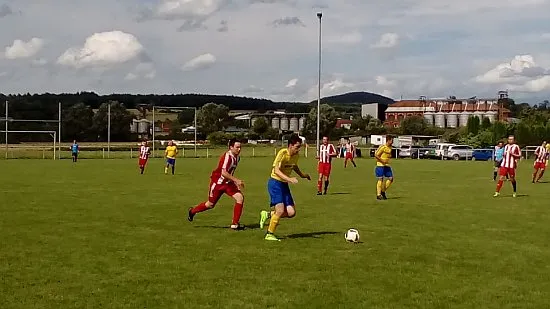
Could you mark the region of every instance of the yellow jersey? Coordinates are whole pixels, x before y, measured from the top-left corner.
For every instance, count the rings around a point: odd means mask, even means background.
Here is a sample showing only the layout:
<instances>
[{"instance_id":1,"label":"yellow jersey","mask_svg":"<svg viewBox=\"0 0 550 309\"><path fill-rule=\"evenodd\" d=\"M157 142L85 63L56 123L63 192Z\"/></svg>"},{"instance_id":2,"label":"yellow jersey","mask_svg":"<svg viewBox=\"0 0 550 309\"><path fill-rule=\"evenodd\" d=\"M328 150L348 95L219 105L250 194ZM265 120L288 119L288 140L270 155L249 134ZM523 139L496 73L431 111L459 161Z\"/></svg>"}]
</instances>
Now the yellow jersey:
<instances>
[{"instance_id":1,"label":"yellow jersey","mask_svg":"<svg viewBox=\"0 0 550 309\"><path fill-rule=\"evenodd\" d=\"M550 144L547 144L546 147L546 149L549 153L550 151Z\"/></svg>"},{"instance_id":2,"label":"yellow jersey","mask_svg":"<svg viewBox=\"0 0 550 309\"><path fill-rule=\"evenodd\" d=\"M165 151L166 157L171 159L175 159L178 151L176 146L167 146Z\"/></svg>"},{"instance_id":3,"label":"yellow jersey","mask_svg":"<svg viewBox=\"0 0 550 309\"><path fill-rule=\"evenodd\" d=\"M389 161L391 157L392 148L384 144L384 145L379 146L375 154L376 157L380 157L382 160L386 162L387 163L383 163L377 160L377 166L389 166Z\"/></svg>"},{"instance_id":4,"label":"yellow jersey","mask_svg":"<svg viewBox=\"0 0 550 309\"><path fill-rule=\"evenodd\" d=\"M282 179L275 173L275 167L278 167L283 174L289 177L294 169L298 162L299 154L294 154L296 155L291 156L288 149L281 149L278 153L273 163L273 166L271 174L271 178L279 181L286 182Z\"/></svg>"}]
</instances>

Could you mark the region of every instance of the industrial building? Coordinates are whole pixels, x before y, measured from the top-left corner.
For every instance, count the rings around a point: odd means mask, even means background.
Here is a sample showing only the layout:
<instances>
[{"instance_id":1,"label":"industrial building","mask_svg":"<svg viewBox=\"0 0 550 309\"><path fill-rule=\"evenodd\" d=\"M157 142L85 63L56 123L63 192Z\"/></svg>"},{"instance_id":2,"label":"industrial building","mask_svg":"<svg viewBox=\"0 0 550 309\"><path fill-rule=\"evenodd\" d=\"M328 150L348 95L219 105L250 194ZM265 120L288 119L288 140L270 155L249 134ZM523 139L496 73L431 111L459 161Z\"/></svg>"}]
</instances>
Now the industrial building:
<instances>
[{"instance_id":1,"label":"industrial building","mask_svg":"<svg viewBox=\"0 0 550 309\"><path fill-rule=\"evenodd\" d=\"M252 113L241 115L235 117L236 120L250 120L250 125L253 126L256 120L261 117L265 117L271 124L271 128L281 131L292 131L297 133L303 130L305 127L307 113L295 113L276 112L272 113Z\"/></svg>"},{"instance_id":2,"label":"industrial building","mask_svg":"<svg viewBox=\"0 0 550 309\"><path fill-rule=\"evenodd\" d=\"M510 116L510 110L503 107L504 100L508 99L508 95L506 91L500 91L497 98L483 98L479 99L475 97L467 99L458 99L454 97L450 97L446 99L428 99L424 96L417 100L401 100L389 106L385 112L385 118L384 125L392 127L398 127L403 120L408 117L415 116L423 117L428 124L441 128L454 128L466 126L469 118L473 116L478 117L482 120L487 117L491 123L498 121L507 121Z\"/></svg>"},{"instance_id":3,"label":"industrial building","mask_svg":"<svg viewBox=\"0 0 550 309\"><path fill-rule=\"evenodd\" d=\"M375 103L371 103L367 104L362 104L361 107L361 117L366 118L364 117L370 116L383 122L385 119L385 111L387 110L388 106L387 104Z\"/></svg>"}]
</instances>

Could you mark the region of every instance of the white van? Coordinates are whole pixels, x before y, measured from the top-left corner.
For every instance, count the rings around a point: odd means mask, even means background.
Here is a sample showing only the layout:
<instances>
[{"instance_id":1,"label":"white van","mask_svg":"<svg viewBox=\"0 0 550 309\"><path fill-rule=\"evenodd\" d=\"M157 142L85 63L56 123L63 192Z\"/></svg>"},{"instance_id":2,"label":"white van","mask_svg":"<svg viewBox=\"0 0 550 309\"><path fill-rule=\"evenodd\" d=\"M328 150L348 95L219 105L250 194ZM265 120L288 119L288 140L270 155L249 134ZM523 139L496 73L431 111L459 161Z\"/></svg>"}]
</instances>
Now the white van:
<instances>
[{"instance_id":1,"label":"white van","mask_svg":"<svg viewBox=\"0 0 550 309\"><path fill-rule=\"evenodd\" d=\"M447 156L446 155L450 146L456 146L456 144L450 143L437 143L435 146L435 156L439 158L443 158Z\"/></svg>"}]
</instances>

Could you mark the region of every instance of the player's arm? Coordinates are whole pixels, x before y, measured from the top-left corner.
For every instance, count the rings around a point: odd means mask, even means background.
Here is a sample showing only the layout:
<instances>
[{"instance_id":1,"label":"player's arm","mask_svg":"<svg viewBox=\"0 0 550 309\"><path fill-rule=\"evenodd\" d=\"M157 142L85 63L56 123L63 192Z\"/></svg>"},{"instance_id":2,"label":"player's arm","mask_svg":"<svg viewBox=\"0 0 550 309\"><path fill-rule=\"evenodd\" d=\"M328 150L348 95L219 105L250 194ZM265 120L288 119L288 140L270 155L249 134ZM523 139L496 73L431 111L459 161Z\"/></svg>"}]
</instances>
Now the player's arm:
<instances>
[{"instance_id":1,"label":"player's arm","mask_svg":"<svg viewBox=\"0 0 550 309\"><path fill-rule=\"evenodd\" d=\"M512 153L512 156L516 158L517 159L519 159L521 156L521 151L519 147L520 146L517 146Z\"/></svg>"},{"instance_id":2,"label":"player's arm","mask_svg":"<svg viewBox=\"0 0 550 309\"><path fill-rule=\"evenodd\" d=\"M331 144L330 149L329 157L330 155L330 157L334 157L337 156L337 153L335 148L334 145Z\"/></svg>"},{"instance_id":3,"label":"player's arm","mask_svg":"<svg viewBox=\"0 0 550 309\"><path fill-rule=\"evenodd\" d=\"M311 180L311 178L309 174L305 173L303 173L300 169L298 165L296 165L293 167L294 173L295 171L297 175L298 174L301 178L305 178L306 179Z\"/></svg>"},{"instance_id":4,"label":"player's arm","mask_svg":"<svg viewBox=\"0 0 550 309\"><path fill-rule=\"evenodd\" d=\"M273 168L274 172L278 177L286 182L293 183L297 183L297 179L293 177L290 177L284 174L280 169L280 168L283 164L283 156L282 152L279 152L275 159L273 164Z\"/></svg>"},{"instance_id":5,"label":"player's arm","mask_svg":"<svg viewBox=\"0 0 550 309\"><path fill-rule=\"evenodd\" d=\"M376 162L377 161L381 163L386 163L381 157L381 156L383 152L383 147L381 146L376 150L375 155Z\"/></svg>"},{"instance_id":6,"label":"player's arm","mask_svg":"<svg viewBox=\"0 0 550 309\"><path fill-rule=\"evenodd\" d=\"M221 175L225 178L230 180L236 184L239 189L242 187L244 187L244 182L236 177L230 173L228 171L229 159L228 161L227 154L225 158L224 157L224 162L222 166Z\"/></svg>"}]
</instances>

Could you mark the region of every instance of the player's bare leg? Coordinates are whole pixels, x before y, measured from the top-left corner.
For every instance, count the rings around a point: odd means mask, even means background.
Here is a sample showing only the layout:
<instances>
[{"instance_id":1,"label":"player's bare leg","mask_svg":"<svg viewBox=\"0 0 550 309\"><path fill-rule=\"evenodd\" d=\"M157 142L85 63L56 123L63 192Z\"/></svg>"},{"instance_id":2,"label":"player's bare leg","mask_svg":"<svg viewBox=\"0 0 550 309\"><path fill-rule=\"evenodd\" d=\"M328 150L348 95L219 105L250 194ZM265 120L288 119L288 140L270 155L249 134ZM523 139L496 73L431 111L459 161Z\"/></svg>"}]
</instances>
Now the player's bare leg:
<instances>
[{"instance_id":1,"label":"player's bare leg","mask_svg":"<svg viewBox=\"0 0 550 309\"><path fill-rule=\"evenodd\" d=\"M535 183L537 181L537 177L539 170L538 168L534 168L534 171L532 177L532 183Z\"/></svg>"},{"instance_id":2,"label":"player's bare leg","mask_svg":"<svg viewBox=\"0 0 550 309\"><path fill-rule=\"evenodd\" d=\"M540 169L540 172L536 180L536 182L539 182L542 178L545 172L545 171L544 167L543 169Z\"/></svg>"},{"instance_id":3,"label":"player's bare leg","mask_svg":"<svg viewBox=\"0 0 550 309\"><path fill-rule=\"evenodd\" d=\"M242 193L238 192L232 196L235 202L233 216L232 223L230 227L234 230L241 230L245 227L240 225L240 218L242 214L244 202L244 197Z\"/></svg>"},{"instance_id":4,"label":"player's bare leg","mask_svg":"<svg viewBox=\"0 0 550 309\"><path fill-rule=\"evenodd\" d=\"M351 161L351 162L355 168L357 167L355 162L353 158L349 160Z\"/></svg>"},{"instance_id":5,"label":"player's bare leg","mask_svg":"<svg viewBox=\"0 0 550 309\"><path fill-rule=\"evenodd\" d=\"M319 173L318 181L317 185L317 189L318 189L317 195L322 195L322 189L323 179L324 177L322 173Z\"/></svg>"},{"instance_id":6,"label":"player's bare leg","mask_svg":"<svg viewBox=\"0 0 550 309\"><path fill-rule=\"evenodd\" d=\"M140 165L140 174L144 174L145 165L144 167L144 165Z\"/></svg>"}]
</instances>

